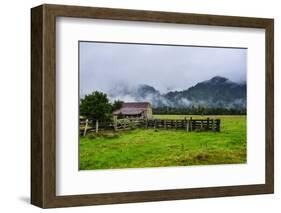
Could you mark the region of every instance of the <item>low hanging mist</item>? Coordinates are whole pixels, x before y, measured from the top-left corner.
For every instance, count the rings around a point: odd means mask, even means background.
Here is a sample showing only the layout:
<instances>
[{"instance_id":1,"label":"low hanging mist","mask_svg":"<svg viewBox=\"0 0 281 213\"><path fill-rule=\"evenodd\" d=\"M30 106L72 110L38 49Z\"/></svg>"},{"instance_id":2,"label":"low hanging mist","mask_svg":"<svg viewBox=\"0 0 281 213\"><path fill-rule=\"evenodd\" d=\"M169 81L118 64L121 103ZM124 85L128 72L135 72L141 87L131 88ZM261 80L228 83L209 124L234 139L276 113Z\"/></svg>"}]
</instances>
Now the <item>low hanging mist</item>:
<instances>
[{"instance_id":1,"label":"low hanging mist","mask_svg":"<svg viewBox=\"0 0 281 213\"><path fill-rule=\"evenodd\" d=\"M167 92L168 93L162 93L158 90L152 86L148 85L137 85L137 86L128 88L126 85L119 85L115 87L107 93L111 100L121 100L125 102L141 102L146 101L151 103L154 108L165 107L179 108L190 107L196 107L201 106L213 108L219 107L224 108L246 108L246 83L236 83L229 80L220 76L216 76L209 80L201 82L187 89L183 90Z\"/></svg>"}]
</instances>

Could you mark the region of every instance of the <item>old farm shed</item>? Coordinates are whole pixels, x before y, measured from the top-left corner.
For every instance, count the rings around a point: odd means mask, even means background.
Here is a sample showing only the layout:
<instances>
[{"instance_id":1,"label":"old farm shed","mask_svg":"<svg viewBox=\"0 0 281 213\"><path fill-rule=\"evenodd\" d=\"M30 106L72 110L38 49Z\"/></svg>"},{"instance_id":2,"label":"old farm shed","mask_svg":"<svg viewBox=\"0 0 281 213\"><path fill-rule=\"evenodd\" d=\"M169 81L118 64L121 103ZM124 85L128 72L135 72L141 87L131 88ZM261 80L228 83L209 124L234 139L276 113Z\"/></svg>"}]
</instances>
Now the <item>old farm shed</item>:
<instances>
[{"instance_id":1,"label":"old farm shed","mask_svg":"<svg viewBox=\"0 0 281 213\"><path fill-rule=\"evenodd\" d=\"M117 116L120 118L148 118L148 119L152 118L152 108L150 103L148 102L126 102L128 103L123 103L121 108L113 112L114 117L115 116Z\"/></svg>"}]
</instances>

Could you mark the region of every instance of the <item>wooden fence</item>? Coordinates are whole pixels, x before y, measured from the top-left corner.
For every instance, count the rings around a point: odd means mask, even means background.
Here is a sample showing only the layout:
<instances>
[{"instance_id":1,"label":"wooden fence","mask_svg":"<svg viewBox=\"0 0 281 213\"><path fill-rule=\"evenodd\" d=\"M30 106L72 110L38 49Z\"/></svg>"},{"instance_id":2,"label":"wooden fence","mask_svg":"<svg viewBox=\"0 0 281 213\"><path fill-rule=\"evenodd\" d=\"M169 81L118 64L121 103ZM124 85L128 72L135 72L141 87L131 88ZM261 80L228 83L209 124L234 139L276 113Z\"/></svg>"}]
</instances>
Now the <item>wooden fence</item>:
<instances>
[{"instance_id":1,"label":"wooden fence","mask_svg":"<svg viewBox=\"0 0 281 213\"><path fill-rule=\"evenodd\" d=\"M220 119L209 119L211 118L203 119L194 119L191 117L188 119L134 119L136 118L130 119L118 119L111 122L99 122L99 130L115 130L113 131L127 130L139 128L144 128L165 129L179 129L184 130L188 132L195 131L207 131L220 132ZM85 134L89 131L95 131L95 125L96 121L92 120L91 121L85 120L80 120L80 134Z\"/></svg>"},{"instance_id":2,"label":"wooden fence","mask_svg":"<svg viewBox=\"0 0 281 213\"><path fill-rule=\"evenodd\" d=\"M204 119L195 119L189 118L191 119L180 119L176 120L172 119L159 119L147 120L146 124L146 128L151 128L178 129L182 129L188 131L188 132L193 131L212 131L219 132L220 130L220 119L208 119L210 118Z\"/></svg>"}]
</instances>

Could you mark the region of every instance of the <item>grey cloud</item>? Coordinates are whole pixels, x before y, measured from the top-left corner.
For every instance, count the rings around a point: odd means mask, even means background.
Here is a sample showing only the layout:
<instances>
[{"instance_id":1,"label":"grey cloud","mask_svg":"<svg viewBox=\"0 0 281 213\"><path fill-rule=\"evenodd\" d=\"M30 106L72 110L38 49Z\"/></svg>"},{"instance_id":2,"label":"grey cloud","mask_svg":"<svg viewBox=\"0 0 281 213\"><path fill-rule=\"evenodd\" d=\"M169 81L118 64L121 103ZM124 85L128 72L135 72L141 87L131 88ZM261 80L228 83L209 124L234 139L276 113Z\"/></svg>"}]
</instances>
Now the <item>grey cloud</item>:
<instances>
[{"instance_id":1,"label":"grey cloud","mask_svg":"<svg viewBox=\"0 0 281 213\"><path fill-rule=\"evenodd\" d=\"M111 43L80 42L80 94L83 95L95 90L107 92L118 85L125 85L129 88L141 84L147 84L152 86L162 92L167 92L167 90L181 90L186 89L201 81L207 80L215 76L222 76L236 82L246 81L247 57L247 49L201 47L156 45L125 44Z\"/></svg>"}]
</instances>

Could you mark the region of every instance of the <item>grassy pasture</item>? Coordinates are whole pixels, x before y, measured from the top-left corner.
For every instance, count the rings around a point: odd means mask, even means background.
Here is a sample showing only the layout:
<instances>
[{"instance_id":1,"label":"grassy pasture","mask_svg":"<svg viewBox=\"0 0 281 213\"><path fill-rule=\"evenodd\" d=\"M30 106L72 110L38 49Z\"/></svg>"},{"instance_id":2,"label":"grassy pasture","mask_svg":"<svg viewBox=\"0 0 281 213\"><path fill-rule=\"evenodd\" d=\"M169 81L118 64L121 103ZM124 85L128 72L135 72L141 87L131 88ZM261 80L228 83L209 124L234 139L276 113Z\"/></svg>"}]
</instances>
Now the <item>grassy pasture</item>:
<instances>
[{"instance_id":1,"label":"grassy pasture","mask_svg":"<svg viewBox=\"0 0 281 213\"><path fill-rule=\"evenodd\" d=\"M221 132L187 132L183 130L170 130L138 129L129 131L117 132L102 132L84 137L80 136L80 170L105 169L130 168L159 167L172 166L206 165L215 164L223 164L246 163L246 116L192 116L192 118L221 118ZM154 118L178 119L189 118L191 115L154 115Z\"/></svg>"}]
</instances>

